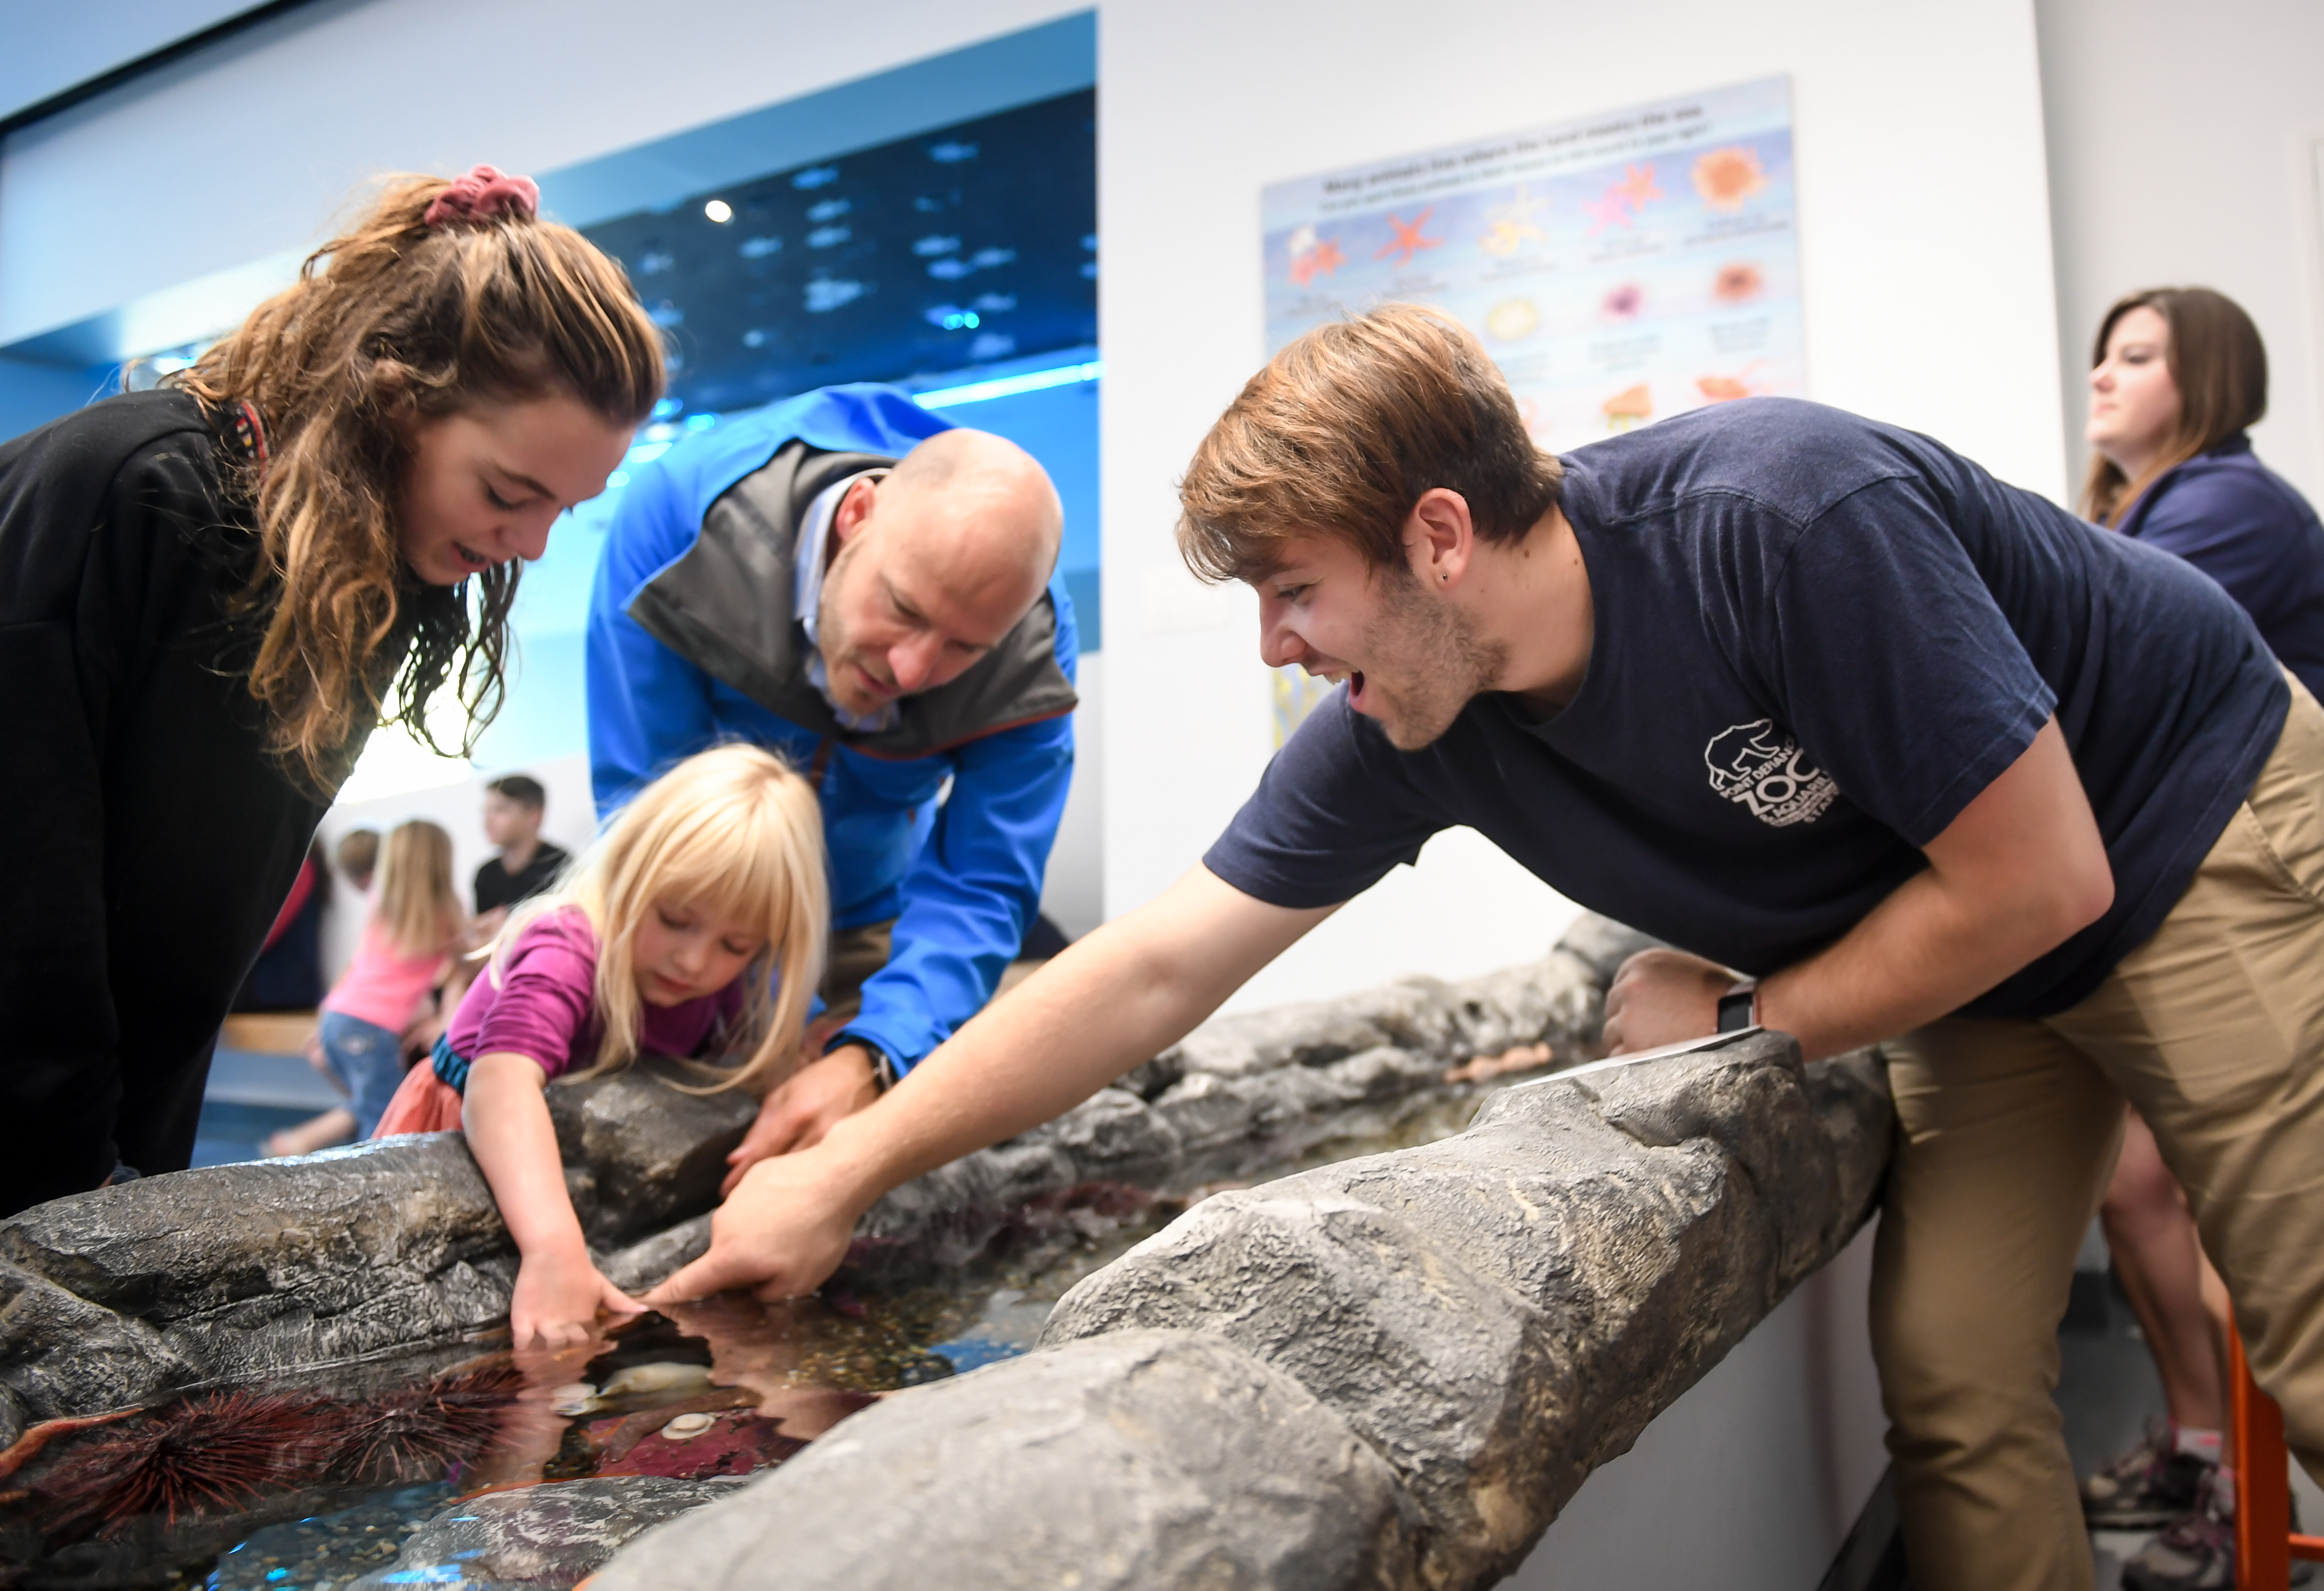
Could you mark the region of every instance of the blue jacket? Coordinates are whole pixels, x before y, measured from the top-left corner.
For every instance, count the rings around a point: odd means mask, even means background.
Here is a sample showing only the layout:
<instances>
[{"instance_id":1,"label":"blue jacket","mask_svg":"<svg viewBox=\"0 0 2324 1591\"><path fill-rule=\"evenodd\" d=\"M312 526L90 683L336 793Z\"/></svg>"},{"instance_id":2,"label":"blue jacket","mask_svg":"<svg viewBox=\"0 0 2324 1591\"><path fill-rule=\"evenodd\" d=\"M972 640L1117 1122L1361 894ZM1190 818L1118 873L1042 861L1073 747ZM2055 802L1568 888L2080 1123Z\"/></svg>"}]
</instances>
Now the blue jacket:
<instances>
[{"instance_id":1,"label":"blue jacket","mask_svg":"<svg viewBox=\"0 0 2324 1591\"><path fill-rule=\"evenodd\" d=\"M2158 476L2123 517L2120 532L2179 556L2209 575L2248 612L2274 655L2315 694L2324 698L2324 523L2297 490L2255 458L2246 435L2241 433Z\"/></svg>"},{"instance_id":2,"label":"blue jacket","mask_svg":"<svg viewBox=\"0 0 2324 1591\"><path fill-rule=\"evenodd\" d=\"M864 985L862 1012L831 1041L869 1041L906 1071L988 1001L1033 916L1070 782L1074 749L1070 713L1002 726L923 756L870 754L776 712L650 634L630 610L644 587L694 550L713 504L795 439L813 449L896 458L949 425L894 388L862 384L813 392L689 437L659 458L634 468L609 528L592 595L586 653L593 787L602 817L670 763L721 741L740 739L780 751L803 770L818 764L835 929L896 920L890 961ZM1055 661L1066 689L1076 671L1077 634L1062 580L1052 578ZM788 617L794 597L788 571L763 600Z\"/></svg>"}]
</instances>

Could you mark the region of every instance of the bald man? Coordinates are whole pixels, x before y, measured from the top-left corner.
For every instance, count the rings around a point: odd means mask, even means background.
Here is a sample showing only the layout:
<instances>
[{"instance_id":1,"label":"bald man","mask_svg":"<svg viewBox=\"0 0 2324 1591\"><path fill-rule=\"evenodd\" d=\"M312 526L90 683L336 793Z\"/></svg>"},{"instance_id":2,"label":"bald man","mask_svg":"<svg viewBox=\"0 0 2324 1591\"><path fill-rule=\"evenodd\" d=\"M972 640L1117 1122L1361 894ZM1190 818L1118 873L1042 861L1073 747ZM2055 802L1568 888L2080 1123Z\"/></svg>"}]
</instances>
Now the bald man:
<instances>
[{"instance_id":1,"label":"bald man","mask_svg":"<svg viewBox=\"0 0 2324 1591\"><path fill-rule=\"evenodd\" d=\"M674 761L735 738L779 750L819 783L830 864L834 924L815 1060L769 1097L733 1167L808 1144L902 1075L988 1001L1033 916L1072 774L1077 630L1056 564L1063 523L1057 495L1039 464L1004 438L953 427L893 387L853 384L815 392L697 434L632 474L608 532L590 605L586 677L593 786L604 817Z\"/></svg>"}]
</instances>

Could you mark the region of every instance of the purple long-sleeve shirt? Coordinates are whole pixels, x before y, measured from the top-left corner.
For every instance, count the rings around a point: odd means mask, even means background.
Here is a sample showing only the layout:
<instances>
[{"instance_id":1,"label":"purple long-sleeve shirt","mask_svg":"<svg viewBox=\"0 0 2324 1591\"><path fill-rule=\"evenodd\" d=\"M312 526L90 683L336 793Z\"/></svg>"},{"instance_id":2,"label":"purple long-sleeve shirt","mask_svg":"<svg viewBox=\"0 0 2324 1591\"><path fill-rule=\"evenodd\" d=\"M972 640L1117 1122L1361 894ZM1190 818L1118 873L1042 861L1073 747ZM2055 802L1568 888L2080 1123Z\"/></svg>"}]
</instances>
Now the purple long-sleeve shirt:
<instances>
[{"instance_id":1,"label":"purple long-sleeve shirt","mask_svg":"<svg viewBox=\"0 0 2324 1591\"><path fill-rule=\"evenodd\" d=\"M512 1052L537 1060L549 1078L595 1064L604 1029L594 1005L598 940L585 914L569 905L545 913L522 929L502 964L473 982L447 1030L447 1040L455 1055L470 1061L490 1053ZM644 1004L639 1050L684 1058L696 1056L742 1010L743 990L739 979L715 993L669 1006Z\"/></svg>"}]
</instances>

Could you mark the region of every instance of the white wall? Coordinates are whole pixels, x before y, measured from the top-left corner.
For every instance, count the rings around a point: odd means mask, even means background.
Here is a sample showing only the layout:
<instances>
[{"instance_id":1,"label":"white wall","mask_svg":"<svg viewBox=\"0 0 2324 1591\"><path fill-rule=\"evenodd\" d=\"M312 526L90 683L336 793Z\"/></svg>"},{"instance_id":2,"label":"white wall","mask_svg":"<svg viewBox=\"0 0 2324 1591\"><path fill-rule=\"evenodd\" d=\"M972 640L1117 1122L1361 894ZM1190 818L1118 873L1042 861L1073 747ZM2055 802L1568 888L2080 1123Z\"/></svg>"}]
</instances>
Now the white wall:
<instances>
[{"instance_id":1,"label":"white wall","mask_svg":"<svg viewBox=\"0 0 2324 1591\"><path fill-rule=\"evenodd\" d=\"M2324 5L2299 0L2038 0L2069 444L2077 482L2088 457L2081 437L2090 342L2106 307L2126 291L2160 285L2208 285L2229 295L2255 317L2272 363L2270 417L2254 431L2255 451L2315 502L2324 503L2324 260L2318 240L2319 171L2324 171Z\"/></svg>"},{"instance_id":2,"label":"white wall","mask_svg":"<svg viewBox=\"0 0 2324 1591\"><path fill-rule=\"evenodd\" d=\"M1268 698L1256 652L1255 604L1240 590L1220 600L1217 627L1206 628L1200 603L1151 599L1176 580L1171 486L1205 427L1261 360L1258 194L1268 181L1775 73L1793 74L1809 375L1814 397L1932 432L2013 480L2059 497L2065 491L2039 80L2030 0L1966 0L1942 6L1866 5L1847 0L1643 0L1628 5L1475 5L1414 13L1387 0L1175 0L1169 5L1122 1L1100 14L1102 338L1109 370L1103 438L1110 692L1107 903L1116 914L1151 897L1195 860L1251 788L1271 749ZM1345 991L1406 969L1470 972L1539 952L1568 910L1484 845L1450 835L1432 845L1416 870L1351 905L1245 991L1245 1004Z\"/></svg>"}]
</instances>

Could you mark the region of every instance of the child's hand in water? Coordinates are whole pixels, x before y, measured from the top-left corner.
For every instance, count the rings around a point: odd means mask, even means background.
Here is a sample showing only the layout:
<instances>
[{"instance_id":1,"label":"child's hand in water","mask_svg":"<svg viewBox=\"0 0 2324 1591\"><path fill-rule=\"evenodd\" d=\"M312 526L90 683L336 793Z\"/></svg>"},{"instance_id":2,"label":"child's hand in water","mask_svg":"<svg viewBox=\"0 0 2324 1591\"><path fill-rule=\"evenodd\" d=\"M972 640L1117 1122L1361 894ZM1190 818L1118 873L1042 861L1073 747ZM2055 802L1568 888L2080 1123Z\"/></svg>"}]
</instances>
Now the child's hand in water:
<instances>
[{"instance_id":1,"label":"child's hand in water","mask_svg":"<svg viewBox=\"0 0 2324 1591\"><path fill-rule=\"evenodd\" d=\"M621 1318L640 1313L644 1307L617 1289L597 1271L584 1251L576 1254L542 1254L525 1257L521 1263L512 1302L512 1330L513 1344L521 1349L536 1344L554 1349L582 1343L592 1335L601 1309Z\"/></svg>"}]
</instances>

